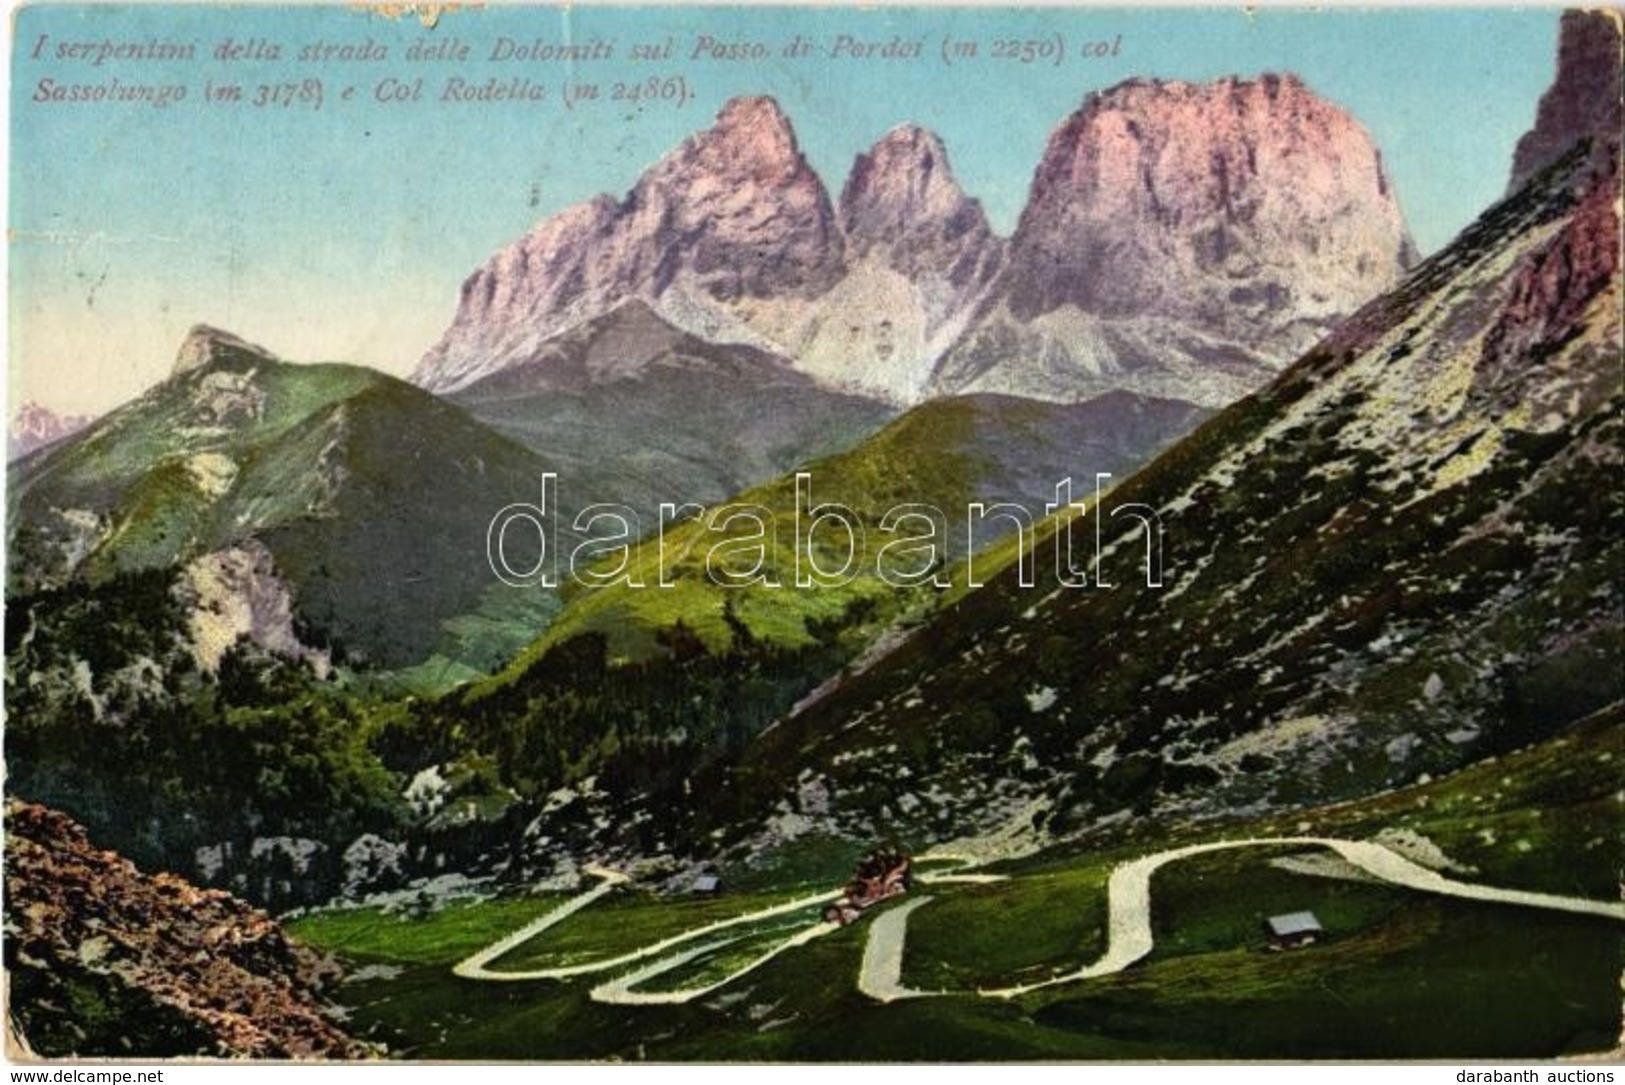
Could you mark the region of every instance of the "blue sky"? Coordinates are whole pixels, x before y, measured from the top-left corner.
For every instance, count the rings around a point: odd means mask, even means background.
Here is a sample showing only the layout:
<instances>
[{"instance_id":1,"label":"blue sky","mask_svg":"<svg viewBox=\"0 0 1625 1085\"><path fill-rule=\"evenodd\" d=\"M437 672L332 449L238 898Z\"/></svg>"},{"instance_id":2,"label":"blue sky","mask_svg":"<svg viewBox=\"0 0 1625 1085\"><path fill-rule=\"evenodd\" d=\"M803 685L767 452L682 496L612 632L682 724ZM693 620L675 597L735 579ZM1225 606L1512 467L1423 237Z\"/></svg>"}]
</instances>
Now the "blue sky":
<instances>
[{"instance_id":1,"label":"blue sky","mask_svg":"<svg viewBox=\"0 0 1625 1085\"><path fill-rule=\"evenodd\" d=\"M350 359L405 374L453 316L458 285L473 268L548 213L602 191L623 194L643 169L738 94L773 94L790 115L809 159L835 195L854 157L894 124L913 120L942 134L962 184L984 202L997 229L1012 228L1046 136L1088 93L1132 76L1195 79L1295 70L1317 92L1349 109L1376 137L1419 245L1434 250L1503 192L1513 147L1553 74L1558 9L1281 10L782 8L492 8L449 14L433 30L343 7L25 7L14 16L11 104L11 401L34 398L62 410L105 410L164 376L184 330L197 321L221 324L292 359ZM675 39L679 54L704 33L778 47L798 33L822 44L845 32L866 41L921 41L923 61L630 62L631 45ZM426 99L449 74L525 76L550 88L546 103L381 105L372 90L383 76L426 76ZM1117 57L1026 65L984 57L949 68L936 61L942 39L1052 38L1069 44L1123 36ZM600 83L674 73L685 75L694 99L636 109L603 101L566 111L556 98L566 76ZM189 98L172 106L41 104L31 101L42 77L77 83L184 81ZM213 49L228 36L241 45L256 40L387 45L388 63L215 62ZM255 84L319 74L326 93L321 111L213 107L200 101L203 79ZM198 44L196 63L110 62L100 67L51 57L59 42L152 39ZM489 62L494 39L615 43L621 60L582 64ZM465 64L406 63L407 47L456 39L471 46Z\"/></svg>"}]
</instances>

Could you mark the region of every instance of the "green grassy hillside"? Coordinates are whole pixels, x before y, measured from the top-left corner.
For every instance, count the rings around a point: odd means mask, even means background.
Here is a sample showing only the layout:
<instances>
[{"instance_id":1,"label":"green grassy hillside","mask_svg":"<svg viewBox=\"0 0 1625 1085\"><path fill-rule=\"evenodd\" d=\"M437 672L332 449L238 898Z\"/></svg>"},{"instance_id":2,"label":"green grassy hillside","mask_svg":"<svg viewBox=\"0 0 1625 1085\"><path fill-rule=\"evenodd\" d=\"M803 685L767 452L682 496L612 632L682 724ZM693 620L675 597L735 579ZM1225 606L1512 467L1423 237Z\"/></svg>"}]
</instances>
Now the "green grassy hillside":
<instances>
[{"instance_id":1,"label":"green grassy hillside","mask_svg":"<svg viewBox=\"0 0 1625 1085\"><path fill-rule=\"evenodd\" d=\"M709 343L668 324L641 302L630 302L545 344L529 363L510 367L453 394L451 398L482 422L533 449L559 466L562 487L577 507L603 501L628 505L652 523L661 502L714 502L764 482L813 459L838 452L870 436L898 412L882 402L826 389L792 368L785 359L748 347Z\"/></svg>"},{"instance_id":2,"label":"green grassy hillside","mask_svg":"<svg viewBox=\"0 0 1625 1085\"><path fill-rule=\"evenodd\" d=\"M167 567L254 540L270 548L277 576L290 586L297 615L326 645L339 645L350 662L390 667L417 662L437 649L460 650L447 622L481 608L482 594L494 581L485 556L485 526L498 509L514 501L537 501L547 461L411 385L365 369L341 365L294 365L240 351L174 377L70 440L12 466L10 478L10 593L59 584L72 577L99 583L124 572ZM516 634L521 644L534 623Z\"/></svg>"},{"instance_id":3,"label":"green grassy hillside","mask_svg":"<svg viewBox=\"0 0 1625 1085\"><path fill-rule=\"evenodd\" d=\"M989 546L1012 525L996 516L972 523L968 505L1016 503L1039 521L1060 480L1072 477L1076 499L1092 498L1096 471L1122 477L1197 422L1203 412L1191 405L1121 394L1073 406L993 396L947 398L920 405L849 450L806 464L812 506L830 502L850 508L865 536L852 564L858 575L846 584L819 576L813 589L796 590L796 481L793 473L734 495L728 504L758 506L771 530L759 541L755 519L711 526L721 504L711 504L705 513L667 526L663 552L658 538L634 548L624 571L643 588L566 586L564 609L546 635L507 669L510 675L533 665L549 647L590 631L605 636L615 657L638 660L657 650L660 636L680 623L715 652L727 647L735 620L759 641L799 648L832 637L854 652L900 615L932 606L937 590L900 590L876 572L883 567L891 576L923 567L915 555L880 554L900 534L880 530L888 511L908 505L929 505L944 513L935 553L944 581L965 582L968 549ZM821 569L839 569L848 556L845 532L831 527L814 534L811 547ZM1017 555L1000 551L978 560L977 577L988 577ZM759 573L759 583L735 588L717 583L730 573ZM657 589L663 569L670 586Z\"/></svg>"},{"instance_id":4,"label":"green grassy hillside","mask_svg":"<svg viewBox=\"0 0 1625 1085\"><path fill-rule=\"evenodd\" d=\"M820 825L866 839L878 834L959 833L1033 815L1040 830L1067 836L1114 817L1192 818L1365 795L1470 763L1556 729L1621 696L1624 507L1610 481L1622 464L1619 277L1606 265L1576 279L1564 296L1529 300L1543 268L1580 263L1600 238L1618 238L1617 178L1576 175L1584 157L1574 153L1499 206L1266 389L1225 411L1113 491L1110 504L1155 512L1161 524L1160 584L1147 584L1145 530L1135 518L1102 518L1103 548L1088 530L1073 534L1075 564L1091 570L1090 588L1022 587L1011 569L935 616L919 633L749 749L730 795L758 826L814 784L832 812ZM899 787L899 764L914 775Z\"/></svg>"}]
</instances>

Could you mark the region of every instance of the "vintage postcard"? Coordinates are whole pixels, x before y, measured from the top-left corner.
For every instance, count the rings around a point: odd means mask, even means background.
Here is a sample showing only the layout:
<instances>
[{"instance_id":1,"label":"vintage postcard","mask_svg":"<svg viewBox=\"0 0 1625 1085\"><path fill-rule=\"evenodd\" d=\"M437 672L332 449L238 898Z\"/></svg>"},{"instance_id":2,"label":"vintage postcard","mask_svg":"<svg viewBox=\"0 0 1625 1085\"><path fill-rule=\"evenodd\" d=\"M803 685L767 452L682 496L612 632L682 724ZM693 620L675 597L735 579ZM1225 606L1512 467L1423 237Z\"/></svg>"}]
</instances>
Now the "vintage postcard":
<instances>
[{"instance_id":1,"label":"vintage postcard","mask_svg":"<svg viewBox=\"0 0 1625 1085\"><path fill-rule=\"evenodd\" d=\"M10 21L8 452L5 516L5 979L10 1058L733 1062L1557 1059L1616 1050L1625 959L1625 521L1621 306L1621 20L1617 10L730 6L58 4L19 7Z\"/></svg>"}]
</instances>

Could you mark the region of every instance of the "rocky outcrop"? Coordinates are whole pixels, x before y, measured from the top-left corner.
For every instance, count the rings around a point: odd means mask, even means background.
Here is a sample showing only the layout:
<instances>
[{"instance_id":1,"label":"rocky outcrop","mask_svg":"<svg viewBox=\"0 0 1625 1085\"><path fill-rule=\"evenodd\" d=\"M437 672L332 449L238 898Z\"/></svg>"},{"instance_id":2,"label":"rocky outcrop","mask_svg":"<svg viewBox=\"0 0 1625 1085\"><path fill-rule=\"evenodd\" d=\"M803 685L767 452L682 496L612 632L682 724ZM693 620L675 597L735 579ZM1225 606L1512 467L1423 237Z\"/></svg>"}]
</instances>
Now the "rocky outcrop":
<instances>
[{"instance_id":1,"label":"rocky outcrop","mask_svg":"<svg viewBox=\"0 0 1625 1085\"><path fill-rule=\"evenodd\" d=\"M274 920L223 892L198 889L171 874L145 875L114 853L97 849L76 821L42 806L9 800L5 807L6 858L5 962L10 982L9 1022L38 1055L161 1057L187 1054L274 1059L346 1059L364 1056L368 1051L341 1031L323 1011L321 993L340 978L338 968L326 958L292 941Z\"/></svg>"},{"instance_id":2,"label":"rocky outcrop","mask_svg":"<svg viewBox=\"0 0 1625 1085\"><path fill-rule=\"evenodd\" d=\"M1003 262L1004 242L992 232L980 203L968 196L954 177L945 147L935 134L910 124L889 131L867 152L857 156L841 196L838 212L850 264L845 280L827 296L808 337L791 348L799 368L829 384L903 404L920 400L936 359L961 333Z\"/></svg>"},{"instance_id":3,"label":"rocky outcrop","mask_svg":"<svg viewBox=\"0 0 1625 1085\"><path fill-rule=\"evenodd\" d=\"M184 566L177 589L186 606L191 648L200 670L217 675L223 656L244 638L275 655L308 663L319 678L326 678L330 671L330 654L301 644L296 631L293 599L288 585L276 575L273 555L259 540L250 539L234 546L202 555Z\"/></svg>"},{"instance_id":4,"label":"rocky outcrop","mask_svg":"<svg viewBox=\"0 0 1625 1085\"><path fill-rule=\"evenodd\" d=\"M911 278L940 280L956 291L975 291L997 268L1003 245L990 228L980 203L964 193L952 171L945 146L936 134L914 125L901 125L887 133L869 151L856 157L840 199L839 216L852 258L871 258Z\"/></svg>"},{"instance_id":5,"label":"rocky outcrop","mask_svg":"<svg viewBox=\"0 0 1625 1085\"><path fill-rule=\"evenodd\" d=\"M211 432L230 427L251 425L264 418L266 392L255 379L261 368L279 363L278 357L265 348L249 342L232 333L200 323L189 331L178 350L171 374L171 380L185 377L190 391L193 423Z\"/></svg>"},{"instance_id":6,"label":"rocky outcrop","mask_svg":"<svg viewBox=\"0 0 1625 1085\"><path fill-rule=\"evenodd\" d=\"M1475 386L1481 394L1497 397L1504 409L1522 411L1536 418L1564 416L1577 403L1592 404L1620 386L1618 367L1578 367L1533 389L1524 388L1518 370L1532 360L1556 354L1576 333L1599 297L1617 286L1620 269L1619 185L1615 174L1585 193L1571 218L1549 244L1529 254L1510 281L1507 299L1497 322L1486 335ZM1613 350L1617 362L1618 342L1598 344L1602 351Z\"/></svg>"},{"instance_id":7,"label":"rocky outcrop","mask_svg":"<svg viewBox=\"0 0 1625 1085\"><path fill-rule=\"evenodd\" d=\"M1556 77L1539 104L1535 127L1520 140L1514 156L1513 183L1527 187L1546 168L1565 176L1576 207L1553 238L1522 261L1514 273L1498 320L1485 336L1474 392L1504 412L1521 412L1545 429L1580 405L1594 405L1619 389L1618 337L1595 345L1602 366L1571 366L1530 390L1521 368L1558 354L1596 318L1600 301L1618 293L1621 266L1620 161L1622 128L1622 16L1618 10L1564 12L1560 26Z\"/></svg>"},{"instance_id":8,"label":"rocky outcrop","mask_svg":"<svg viewBox=\"0 0 1625 1085\"><path fill-rule=\"evenodd\" d=\"M1091 97L1051 135L1010 248L1009 261L986 317L947 357L932 382L935 391L985 390L1069 400L1119 387L1220 405L1257 386L1374 294L1391 285L1415 256L1404 221L1374 142L1346 112L1321 99L1293 75L1267 75L1255 80L1226 79L1207 84L1133 80Z\"/></svg>"},{"instance_id":9,"label":"rocky outcrop","mask_svg":"<svg viewBox=\"0 0 1625 1085\"><path fill-rule=\"evenodd\" d=\"M198 324L191 328L177 352L171 375L176 376L205 368L220 362L272 362L278 360L276 355L229 332L204 324Z\"/></svg>"},{"instance_id":10,"label":"rocky outcrop","mask_svg":"<svg viewBox=\"0 0 1625 1085\"><path fill-rule=\"evenodd\" d=\"M1509 192L1518 190L1533 174L1552 163L1582 138L1597 137L1592 152L1595 160L1606 168L1618 161L1622 123L1621 88L1622 46L1622 14L1616 9L1586 11L1570 10L1561 17L1556 78L1540 101L1534 127L1520 139L1515 152Z\"/></svg>"}]
</instances>

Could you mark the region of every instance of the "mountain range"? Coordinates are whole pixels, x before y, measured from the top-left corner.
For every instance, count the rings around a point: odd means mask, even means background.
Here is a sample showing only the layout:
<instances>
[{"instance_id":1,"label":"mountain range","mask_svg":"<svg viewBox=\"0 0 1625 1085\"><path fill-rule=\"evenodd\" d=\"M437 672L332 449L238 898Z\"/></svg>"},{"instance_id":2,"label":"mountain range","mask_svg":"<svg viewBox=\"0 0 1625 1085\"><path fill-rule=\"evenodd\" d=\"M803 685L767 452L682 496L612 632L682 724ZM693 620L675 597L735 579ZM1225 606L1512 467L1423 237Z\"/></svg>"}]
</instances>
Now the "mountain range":
<instances>
[{"instance_id":1,"label":"mountain range","mask_svg":"<svg viewBox=\"0 0 1625 1085\"><path fill-rule=\"evenodd\" d=\"M935 839L1020 824L1053 838L1135 824L1280 809L1371 793L1442 773L1548 735L1625 695L1609 662L1621 653L1620 504L1604 496L1620 463L1618 109L1553 105L1609 86L1606 61L1618 28L1602 17L1565 18L1559 75L1518 155L1525 182L1443 249L1348 317L1277 378L1174 443L1070 527L1070 557L1091 587L1024 586L1008 546L987 552L992 583L919 612L902 596L882 604L862 580L825 592L584 592L571 599L544 638L512 663L496 686L442 702L442 720L473 712L490 743L503 726L565 735L584 725L537 691L571 664L570 643L607 642L609 667L669 652L677 629L719 654L813 644L844 611L845 664L726 759L674 782L712 797L689 807L648 773L618 768L590 800L607 831L554 836L554 848L616 848L621 826L648 825L653 801L676 837L732 839L743 862L803 837ZM1070 430L1061 404L970 396L941 398L914 408L869 440L811 468L861 514L912 496L951 505L979 487L1039 507L1038 477L1073 466L1086 435L1151 401L1105 400ZM1137 518L1108 515L1125 504L1159 518L1160 586L1146 585L1147 541ZM743 492L738 499L783 512L794 498L788 478ZM1037 475L1019 484L997 448L1036 447ZM770 544L765 568L787 580L788 554ZM1198 417L1187 413L1148 443L1163 444ZM1067 522L1056 516L1038 534L1043 552ZM498 756L508 779L532 770ZM640 721L659 740L659 713Z\"/></svg>"},{"instance_id":2,"label":"mountain range","mask_svg":"<svg viewBox=\"0 0 1625 1085\"><path fill-rule=\"evenodd\" d=\"M802 154L790 121L772 98L735 98L714 122L651 167L621 200L603 194L548 218L467 278L454 323L420 362L413 379L430 390L452 394L504 370L546 368L549 342L636 299L701 341L765 350L825 386L907 406L944 393L995 392L1068 403L1119 389L1218 406L1261 383L1354 307L1393 282L1415 254L1378 152L1356 121L1289 75L1199 84L1134 80L1091 96L1054 131L1032 178L1027 204L1012 238L1001 238L956 180L941 138L912 124L895 128L857 157L836 203Z\"/></svg>"},{"instance_id":3,"label":"mountain range","mask_svg":"<svg viewBox=\"0 0 1625 1085\"><path fill-rule=\"evenodd\" d=\"M1566 15L1558 78L1518 156L1524 182L1447 246L1348 319L1267 387L1227 408L1112 493L1160 518L1162 589L1147 588L1145 527L1092 510L1097 529L1074 532L1071 553L1092 587L1022 586L1011 569L747 749L737 794L797 815L799 832L917 837L1021 826L1066 835L1111 827L1134 815L1159 824L1340 800L1435 776L1552 734L1625 696L1617 662L1625 648L1625 584L1620 583L1625 510L1611 481L1625 464L1621 359L1619 27L1609 15ZM743 850L782 838L784 818L774 815ZM894 769L913 766L905 798ZM1571 97L1591 102L1585 109L1553 105Z\"/></svg>"},{"instance_id":4,"label":"mountain range","mask_svg":"<svg viewBox=\"0 0 1625 1085\"><path fill-rule=\"evenodd\" d=\"M770 98L740 99L648 171L622 201L601 197L546 220L466 281L457 318L420 365L415 379L468 413L356 369L290 366L225 332L201 328L183 347L172 380L50 450L20 459L12 473L12 584L23 590L177 562L233 600L227 626L302 655L292 624L355 661L395 668L435 656L486 667L520 635L472 537L498 507L536 498L544 471L559 473L567 512L600 501L628 505L648 520L661 502L717 501L859 444L908 406L962 390L1073 405L1119 391L1212 407L1262 380L1314 330L1392 278L1411 255L1404 225L1369 136L1290 76L1201 84L1132 82L1090 97L1051 137L1014 238L1000 239L954 178L942 141L918 126L898 126L857 159L837 202L805 161L787 117ZM998 453L1030 508L1049 496L1064 456L1004 440ZM1109 278L1147 307L1138 315L1109 298L1104 276L1043 271L1065 250L1085 254L1121 218ZM1176 432L1123 443L1137 423L1089 412L1112 462L1071 465L1079 472L1124 471ZM476 625L513 629L473 652L451 623L483 612ZM1104 182L1101 163L1124 161L1119 141L1134 149L1132 192ZM519 620L541 629L551 602L520 605ZM1153 344L1133 329L1156 326Z\"/></svg>"}]
</instances>

